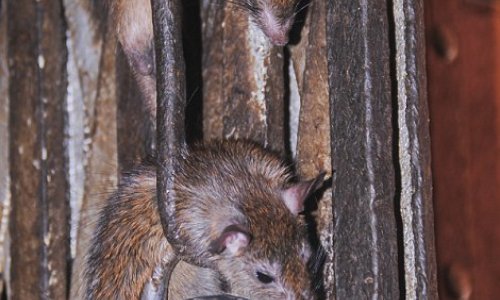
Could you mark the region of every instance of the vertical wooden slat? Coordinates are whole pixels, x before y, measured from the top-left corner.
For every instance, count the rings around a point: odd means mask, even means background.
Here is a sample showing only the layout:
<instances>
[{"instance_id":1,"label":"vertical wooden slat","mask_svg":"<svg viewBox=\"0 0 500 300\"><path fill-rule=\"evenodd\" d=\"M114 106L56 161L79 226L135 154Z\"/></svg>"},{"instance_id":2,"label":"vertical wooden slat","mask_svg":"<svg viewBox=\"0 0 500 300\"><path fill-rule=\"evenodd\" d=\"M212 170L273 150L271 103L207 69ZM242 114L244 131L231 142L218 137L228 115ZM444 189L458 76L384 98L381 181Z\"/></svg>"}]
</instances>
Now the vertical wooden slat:
<instances>
[{"instance_id":1,"label":"vertical wooden slat","mask_svg":"<svg viewBox=\"0 0 500 300\"><path fill-rule=\"evenodd\" d=\"M326 41L326 1L313 1L308 8L308 14L304 29L301 32L301 41L299 45L293 47L291 56L299 88L300 102L299 128L298 132L297 155L296 159L299 173L306 178L312 178L323 171L327 171L327 176L331 176L331 158L330 125L327 54ZM326 253L326 259L322 276L324 283L325 299L334 299L333 290L334 279L333 260L334 256L332 234L333 227L332 204L332 192L328 189L318 203L315 220L320 241Z\"/></svg>"},{"instance_id":2,"label":"vertical wooden slat","mask_svg":"<svg viewBox=\"0 0 500 300\"><path fill-rule=\"evenodd\" d=\"M360 0L332 0L328 2L327 31L331 116L333 182L334 242L335 290L337 299L355 299L378 298L395 299L400 296L398 278L398 256L394 200L395 192L395 174L394 170L391 117L392 113L390 71L390 55L389 51L387 2L378 0L374 1Z\"/></svg>"},{"instance_id":3,"label":"vertical wooden slat","mask_svg":"<svg viewBox=\"0 0 500 300\"><path fill-rule=\"evenodd\" d=\"M6 265L9 253L7 240L8 228L8 223L10 212L10 203L11 199L10 195L9 158L9 134L8 129L9 117L8 113L9 99L8 91L9 87L9 77L7 49L7 12L4 3L0 2L0 96L0 124L0 271L2 275L0 279L0 294L8 287L7 279L8 280Z\"/></svg>"},{"instance_id":4,"label":"vertical wooden slat","mask_svg":"<svg viewBox=\"0 0 500 300\"><path fill-rule=\"evenodd\" d=\"M154 155L155 133L155 120L150 110L145 106L146 101L152 101L150 98L155 96L148 96L141 94L137 81L134 77L131 69L124 53L118 45L117 47L116 69L117 77L117 129L118 155L119 167L121 171L130 169L143 161L146 157ZM142 80L147 81L154 82L154 78L150 76L142 76Z\"/></svg>"},{"instance_id":5,"label":"vertical wooden slat","mask_svg":"<svg viewBox=\"0 0 500 300\"><path fill-rule=\"evenodd\" d=\"M11 273L12 299L66 299L68 290L67 277L69 269L69 229L68 188L66 176L66 158L64 146L64 107L66 91L66 76L65 67L66 59L65 30L61 1L22 1L15 0L7 2L8 15L10 86L10 116L11 190L13 202L10 227L11 241Z\"/></svg>"},{"instance_id":6,"label":"vertical wooden slat","mask_svg":"<svg viewBox=\"0 0 500 300\"><path fill-rule=\"evenodd\" d=\"M76 256L74 260L71 282L71 299L81 299L82 269L85 255L98 215L97 208L101 207L109 194L116 186L118 170L117 158L116 99L116 65L115 60L116 43L114 38L106 38L115 29L108 28L102 33L99 26L83 27L79 18L87 17L93 23L98 22L86 7L78 7L66 5L66 14L74 47L69 50L73 52L79 74L85 74L80 86L85 107L85 143L84 147L85 161L85 176L79 224L77 235ZM90 25L88 21L83 21L85 25ZM88 37L90 41L81 37ZM91 47L88 42L92 42Z\"/></svg>"},{"instance_id":7,"label":"vertical wooden slat","mask_svg":"<svg viewBox=\"0 0 500 300\"><path fill-rule=\"evenodd\" d=\"M283 48L272 46L259 28L249 20L247 13L235 8L231 3L225 4L221 10L220 3L211 3L203 2L204 30L204 54L203 58L204 72L204 99L205 137L209 139L215 137L249 139L257 141L279 151L284 149L284 88L283 65Z\"/></svg>"},{"instance_id":8,"label":"vertical wooden slat","mask_svg":"<svg viewBox=\"0 0 500 300\"><path fill-rule=\"evenodd\" d=\"M224 54L221 50L221 44L224 37L224 27L219 25L223 24L224 14L224 10L219 8L215 1L205 0L201 2L202 7L201 11L202 27L202 43L203 47L202 60L203 96L203 136L205 140L221 139L223 130L223 116L222 87L223 87L222 80Z\"/></svg>"},{"instance_id":9,"label":"vertical wooden slat","mask_svg":"<svg viewBox=\"0 0 500 300\"><path fill-rule=\"evenodd\" d=\"M404 250L405 287L406 296L411 299L437 299L437 288L434 234L430 148L429 117L427 98L424 28L423 0L393 0L396 53L396 66L398 101L399 153L399 164L401 172L401 211L403 228Z\"/></svg>"}]
</instances>

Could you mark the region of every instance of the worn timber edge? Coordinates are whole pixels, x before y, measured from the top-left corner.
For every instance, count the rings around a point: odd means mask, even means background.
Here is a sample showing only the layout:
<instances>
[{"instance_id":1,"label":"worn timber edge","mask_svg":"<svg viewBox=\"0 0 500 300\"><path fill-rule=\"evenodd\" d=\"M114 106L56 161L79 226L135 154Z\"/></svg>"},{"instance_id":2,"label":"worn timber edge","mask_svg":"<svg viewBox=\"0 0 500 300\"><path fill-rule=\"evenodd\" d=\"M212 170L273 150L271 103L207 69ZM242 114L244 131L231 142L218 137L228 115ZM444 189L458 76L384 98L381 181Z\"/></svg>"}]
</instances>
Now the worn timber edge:
<instances>
[{"instance_id":1,"label":"worn timber edge","mask_svg":"<svg viewBox=\"0 0 500 300\"><path fill-rule=\"evenodd\" d=\"M61 1L43 1L13 0L7 1L8 19L8 46L10 85L9 89L10 103L10 164L12 207L10 227L11 245L11 299L64 299L68 297L67 275L70 260L69 237L69 192L67 174L67 159L64 145L65 123L65 107L67 83L66 69L67 53L65 37L66 31Z\"/></svg>"},{"instance_id":2,"label":"worn timber edge","mask_svg":"<svg viewBox=\"0 0 500 300\"><path fill-rule=\"evenodd\" d=\"M330 0L327 9L327 32L330 96L333 183L334 245L335 293L337 299L356 299L377 298L396 299L400 297L395 206L395 174L393 157L392 126L392 107L389 34L387 2L379 0L370 1L362 0Z\"/></svg>"},{"instance_id":3,"label":"worn timber edge","mask_svg":"<svg viewBox=\"0 0 500 300\"><path fill-rule=\"evenodd\" d=\"M394 27L395 33L397 91L398 95L399 159L399 164L401 172L401 198L400 203L403 228L404 252L405 290L407 299L437 299L437 288L433 217L429 116L427 97L425 54L424 23L423 0L393 0Z\"/></svg>"}]
</instances>

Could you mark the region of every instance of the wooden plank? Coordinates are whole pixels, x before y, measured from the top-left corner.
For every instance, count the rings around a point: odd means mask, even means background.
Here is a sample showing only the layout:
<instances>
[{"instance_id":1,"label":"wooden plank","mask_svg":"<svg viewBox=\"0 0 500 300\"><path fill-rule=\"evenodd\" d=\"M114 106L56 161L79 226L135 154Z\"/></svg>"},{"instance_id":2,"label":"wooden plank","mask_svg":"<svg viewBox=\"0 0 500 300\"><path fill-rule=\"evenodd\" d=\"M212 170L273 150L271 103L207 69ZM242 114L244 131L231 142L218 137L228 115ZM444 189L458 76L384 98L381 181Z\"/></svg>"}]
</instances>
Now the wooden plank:
<instances>
[{"instance_id":1,"label":"wooden plank","mask_svg":"<svg viewBox=\"0 0 500 300\"><path fill-rule=\"evenodd\" d=\"M120 173L124 171L132 168L143 162L146 157L154 156L154 148L156 135L155 126L155 118L145 104L146 100L146 96L141 94L136 78L135 78L124 53L120 46L117 45L116 59L117 95L117 128L118 158ZM138 75L142 80L147 81L154 82L154 77Z\"/></svg>"},{"instance_id":2,"label":"wooden plank","mask_svg":"<svg viewBox=\"0 0 500 300\"><path fill-rule=\"evenodd\" d=\"M395 175L393 157L392 128L392 103L391 92L389 32L387 2L379 0L370 1L362 0L332 0L328 2L327 31L330 95L333 183L334 241L335 290L337 299L355 299L378 298L395 299L400 297L399 281L397 238L395 214Z\"/></svg>"},{"instance_id":3,"label":"wooden plank","mask_svg":"<svg viewBox=\"0 0 500 300\"><path fill-rule=\"evenodd\" d=\"M100 32L100 27L91 27L90 31L71 16L87 16L90 20L95 21L89 11L82 7L65 7L74 47L69 50L73 52L77 64L78 72L85 75L86 79L82 80L80 86L85 107L84 123L85 141L84 149L85 161L85 176L83 186L83 197L80 209L77 237L76 254L73 262L71 284L71 299L81 299L82 270L84 259L98 216L97 208L102 207L110 192L116 188L118 178L116 113L116 41L112 38L104 38L115 29L107 28L106 32ZM82 36L91 35L92 45L78 43ZM90 54L85 51L92 50ZM97 90L92 90L93 86Z\"/></svg>"},{"instance_id":4,"label":"wooden plank","mask_svg":"<svg viewBox=\"0 0 500 300\"><path fill-rule=\"evenodd\" d=\"M235 9L231 3L224 4L222 10L219 3L204 1L202 5L204 48L203 60L204 70L204 112L205 138L229 138L250 139L280 151L284 150L284 97L283 52L282 48L272 46L260 29L248 19L248 15L241 10Z\"/></svg>"},{"instance_id":5,"label":"wooden plank","mask_svg":"<svg viewBox=\"0 0 500 300\"><path fill-rule=\"evenodd\" d=\"M8 260L9 255L7 239L8 233L8 224L10 212L11 199L10 195L9 158L9 133L8 129L9 117L9 77L7 49L7 12L4 5L0 5L0 95L2 95L0 98L0 274L1 272L0 293L8 288L6 263Z\"/></svg>"},{"instance_id":6,"label":"wooden plank","mask_svg":"<svg viewBox=\"0 0 500 300\"><path fill-rule=\"evenodd\" d=\"M305 25L301 32L301 39L299 44L293 47L291 56L300 97L300 110L298 132L297 154L296 158L299 174L305 178L312 178L323 171L327 171L327 177L331 177L331 155L329 97L327 53L326 40L326 1L312 1L308 8L308 13ZM314 210L316 229L319 240L326 254L326 258L321 276L324 285L325 299L333 299L334 276L333 263L333 233L332 196L331 189L326 189Z\"/></svg>"},{"instance_id":7,"label":"wooden plank","mask_svg":"<svg viewBox=\"0 0 500 300\"><path fill-rule=\"evenodd\" d=\"M395 38L398 111L399 168L401 179L400 209L403 229L405 294L410 299L438 299L437 286L434 235L434 221L432 195L431 157L430 148L429 115L427 97L425 49L423 0L394 0L393 5Z\"/></svg>"},{"instance_id":8,"label":"wooden plank","mask_svg":"<svg viewBox=\"0 0 500 300\"><path fill-rule=\"evenodd\" d=\"M66 92L66 64L65 24L63 18L61 1L7 1L8 19L10 83L10 150L11 190L13 202L10 227L11 241L11 299L66 299L68 290L67 277L69 266L69 224L68 185L66 175L66 158L64 146L64 107Z\"/></svg>"}]
</instances>

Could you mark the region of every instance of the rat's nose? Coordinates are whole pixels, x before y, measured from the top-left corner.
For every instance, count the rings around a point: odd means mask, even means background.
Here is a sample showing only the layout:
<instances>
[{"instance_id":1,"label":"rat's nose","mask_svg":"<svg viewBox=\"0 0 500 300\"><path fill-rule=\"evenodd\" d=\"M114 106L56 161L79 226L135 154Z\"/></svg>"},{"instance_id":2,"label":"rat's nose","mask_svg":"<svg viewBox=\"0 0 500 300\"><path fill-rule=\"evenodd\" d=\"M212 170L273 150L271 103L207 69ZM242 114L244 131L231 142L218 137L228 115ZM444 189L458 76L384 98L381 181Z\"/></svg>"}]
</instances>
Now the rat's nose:
<instances>
[{"instance_id":1,"label":"rat's nose","mask_svg":"<svg viewBox=\"0 0 500 300\"><path fill-rule=\"evenodd\" d=\"M281 46L285 46L288 42L289 41L288 34L288 28L272 28L268 30L264 30L269 39L274 45Z\"/></svg>"},{"instance_id":2,"label":"rat's nose","mask_svg":"<svg viewBox=\"0 0 500 300\"><path fill-rule=\"evenodd\" d=\"M286 35L278 37L272 37L270 38L272 43L278 46L285 46L288 42L288 36Z\"/></svg>"}]
</instances>

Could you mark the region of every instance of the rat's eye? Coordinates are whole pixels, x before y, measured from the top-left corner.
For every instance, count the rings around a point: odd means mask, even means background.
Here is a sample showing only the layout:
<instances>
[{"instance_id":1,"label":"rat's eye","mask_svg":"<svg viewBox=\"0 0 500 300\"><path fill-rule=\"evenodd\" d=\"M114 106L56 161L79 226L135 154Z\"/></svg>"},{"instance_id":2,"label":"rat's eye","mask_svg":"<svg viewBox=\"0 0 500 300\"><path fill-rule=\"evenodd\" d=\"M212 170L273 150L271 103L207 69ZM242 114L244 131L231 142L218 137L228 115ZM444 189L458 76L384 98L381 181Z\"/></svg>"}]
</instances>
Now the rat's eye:
<instances>
[{"instance_id":1,"label":"rat's eye","mask_svg":"<svg viewBox=\"0 0 500 300\"><path fill-rule=\"evenodd\" d=\"M256 274L257 279L261 282L266 284L270 283L274 281L274 278L271 276L257 271Z\"/></svg>"}]
</instances>

